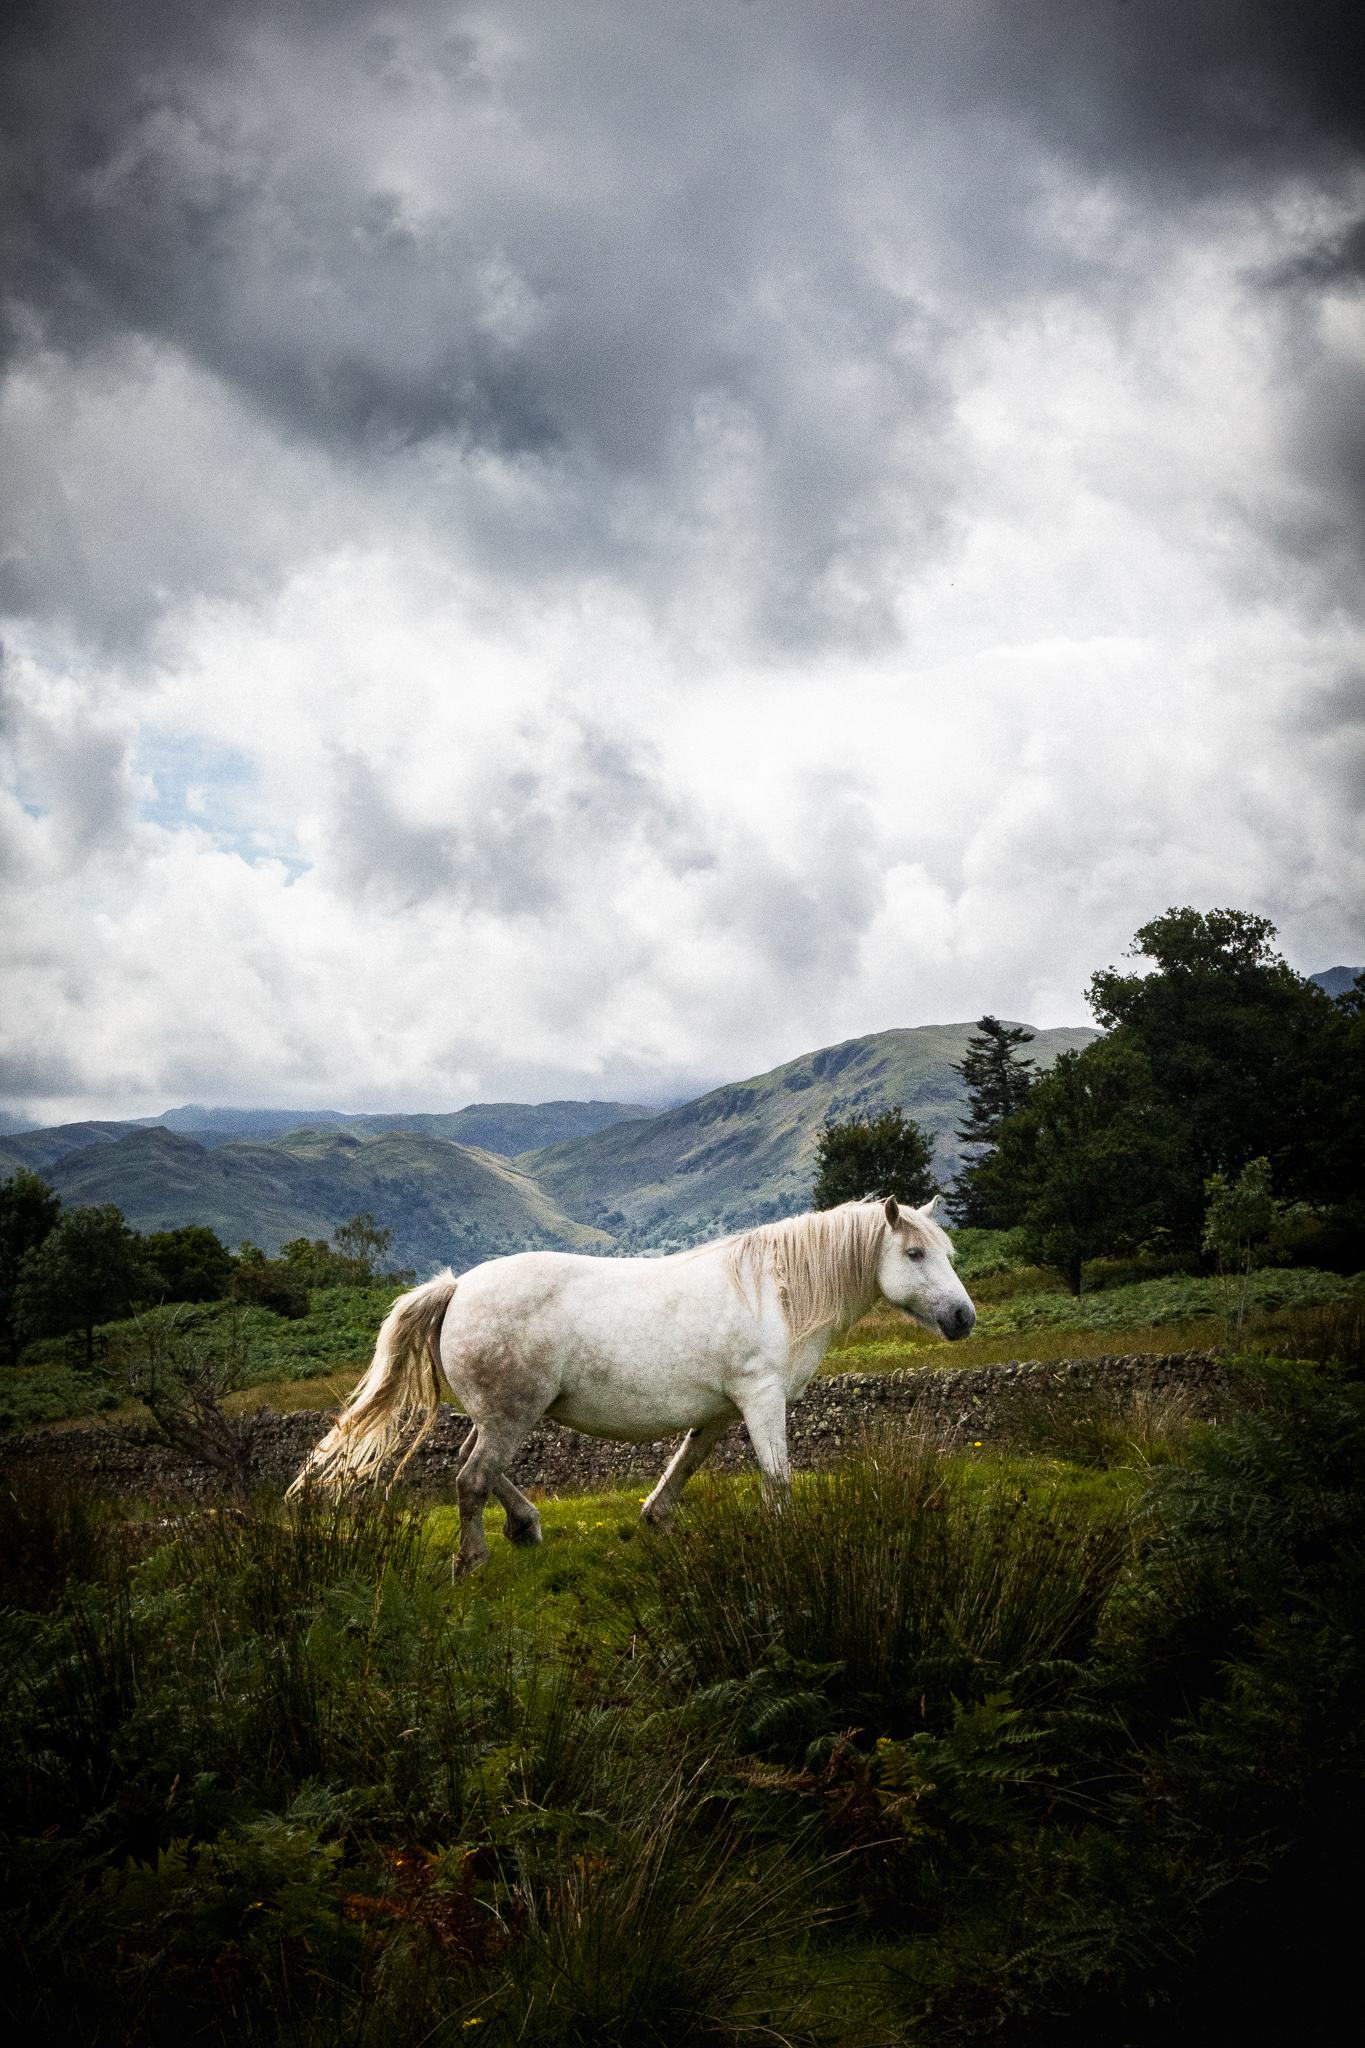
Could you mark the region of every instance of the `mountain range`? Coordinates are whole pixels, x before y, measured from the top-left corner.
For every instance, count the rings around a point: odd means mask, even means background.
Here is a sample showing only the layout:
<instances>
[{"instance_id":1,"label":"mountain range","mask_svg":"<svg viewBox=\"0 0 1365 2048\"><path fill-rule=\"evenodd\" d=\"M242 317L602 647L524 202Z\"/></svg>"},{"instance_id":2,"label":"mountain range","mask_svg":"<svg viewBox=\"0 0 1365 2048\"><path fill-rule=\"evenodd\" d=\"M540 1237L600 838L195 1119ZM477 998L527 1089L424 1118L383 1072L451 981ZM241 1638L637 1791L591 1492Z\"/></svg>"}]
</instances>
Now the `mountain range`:
<instances>
[{"instance_id":1,"label":"mountain range","mask_svg":"<svg viewBox=\"0 0 1365 2048\"><path fill-rule=\"evenodd\" d=\"M0 1175L32 1167L71 1205L113 1202L144 1232L197 1222L214 1229L232 1247L247 1238L271 1252L294 1237L325 1238L347 1216L366 1209L395 1231L392 1259L425 1272L450 1262L458 1271L505 1251L544 1247L603 1253L673 1250L808 1205L819 1129L827 1118L898 1106L937 1136L936 1171L946 1185L961 1164L955 1129L965 1107L960 1080L952 1070L976 1025L963 1023L886 1031L832 1045L667 1111L604 1102L474 1105L458 1112L375 1115L182 1107L157 1120L79 1123L0 1137ZM1029 1051L1041 1067L1097 1034L1082 1028L1039 1031Z\"/></svg>"},{"instance_id":2,"label":"mountain range","mask_svg":"<svg viewBox=\"0 0 1365 2048\"><path fill-rule=\"evenodd\" d=\"M510 1156L521 1151L590 1134L624 1119L652 1117L658 1111L645 1105L569 1100L532 1105L519 1103L474 1104L455 1112L367 1114L313 1109L262 1109L185 1105L156 1117L119 1121L88 1121L38 1129L21 1127L0 1137L0 1172L12 1172L14 1160L41 1172L66 1154L96 1144L112 1144L143 1129L160 1128L191 1139L207 1150L246 1139L268 1141L304 1127L346 1129L362 1137L407 1131Z\"/></svg>"}]
</instances>

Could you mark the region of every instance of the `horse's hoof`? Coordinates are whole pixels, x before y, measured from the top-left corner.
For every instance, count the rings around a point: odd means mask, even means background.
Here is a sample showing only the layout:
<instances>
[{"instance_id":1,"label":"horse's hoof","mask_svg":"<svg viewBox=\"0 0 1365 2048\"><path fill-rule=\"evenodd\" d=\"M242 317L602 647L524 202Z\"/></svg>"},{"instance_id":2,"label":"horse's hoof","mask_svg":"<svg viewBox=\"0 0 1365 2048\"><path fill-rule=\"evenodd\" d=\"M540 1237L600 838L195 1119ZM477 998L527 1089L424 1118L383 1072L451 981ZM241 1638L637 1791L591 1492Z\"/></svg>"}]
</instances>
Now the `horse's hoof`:
<instances>
[{"instance_id":1,"label":"horse's hoof","mask_svg":"<svg viewBox=\"0 0 1365 2048\"><path fill-rule=\"evenodd\" d=\"M647 1508L642 1509L640 1521L660 1534L668 1534L674 1517L671 1511L652 1511Z\"/></svg>"},{"instance_id":2,"label":"horse's hoof","mask_svg":"<svg viewBox=\"0 0 1365 2048\"><path fill-rule=\"evenodd\" d=\"M459 1552L452 1560L452 1573L455 1578L470 1576L485 1567L489 1555L485 1549L481 1554L471 1555Z\"/></svg>"}]
</instances>

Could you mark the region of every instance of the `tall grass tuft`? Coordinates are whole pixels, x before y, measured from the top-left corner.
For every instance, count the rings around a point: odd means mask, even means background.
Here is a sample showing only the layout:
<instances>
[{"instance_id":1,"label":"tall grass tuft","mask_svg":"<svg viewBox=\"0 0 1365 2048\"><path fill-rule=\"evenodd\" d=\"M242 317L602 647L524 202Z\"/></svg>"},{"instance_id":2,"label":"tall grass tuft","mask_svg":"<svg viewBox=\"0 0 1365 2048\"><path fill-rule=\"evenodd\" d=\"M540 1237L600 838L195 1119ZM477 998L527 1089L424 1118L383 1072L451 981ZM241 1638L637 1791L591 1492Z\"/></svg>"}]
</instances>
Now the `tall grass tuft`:
<instances>
[{"instance_id":1,"label":"tall grass tuft","mask_svg":"<svg viewBox=\"0 0 1365 2048\"><path fill-rule=\"evenodd\" d=\"M489 2038L498 2043L533 2041L545 2048L681 2048L754 2034L780 2043L793 2000L782 1992L783 1962L815 1923L810 1878L780 1854L763 1854L732 1830L696 1829L697 1807L704 1786L681 1768L662 1778L637 1762L638 1822L630 1831L564 1862L555 1881L542 1889L525 1888L521 1939L508 1958L506 1980L491 2002Z\"/></svg>"},{"instance_id":2,"label":"tall grass tuft","mask_svg":"<svg viewBox=\"0 0 1365 2048\"><path fill-rule=\"evenodd\" d=\"M1207 1396L1198 1402L1185 1387L1159 1389L1144 1385L1080 1387L1045 1383L1036 1387L1027 1383L1011 1395L1006 1419L1010 1441L1023 1452L1055 1458L1101 1471L1129 1467L1148 1471L1182 1461L1187 1454L1191 1428L1209 1419Z\"/></svg>"},{"instance_id":3,"label":"tall grass tuft","mask_svg":"<svg viewBox=\"0 0 1365 2048\"><path fill-rule=\"evenodd\" d=\"M833 1721L852 1718L890 1736L952 1721L953 1705L1006 1689L1021 1698L1046 1699L1059 1666L1086 1656L1105 1602L1130 1550L1126 1525L1117 1518L1067 1510L1050 1493L1034 1499L1017 1482L951 1474L936 1446L907 1432L887 1432L832 1471L796 1477L788 1505L776 1509L733 1487L700 1488L680 1533L652 1547L654 1601L637 1609L634 1621L680 1678L699 1688L738 1684L771 1696L751 1728L771 1746L789 1748L816 1719L819 1700Z\"/></svg>"},{"instance_id":4,"label":"tall grass tuft","mask_svg":"<svg viewBox=\"0 0 1365 2048\"><path fill-rule=\"evenodd\" d=\"M1350 1302L1299 1312L1290 1331L1282 1335L1272 1329L1264 1332L1259 1339L1263 1347L1283 1356L1340 1366L1355 1378L1365 1378L1365 1302Z\"/></svg>"},{"instance_id":5,"label":"tall grass tuft","mask_svg":"<svg viewBox=\"0 0 1365 2048\"><path fill-rule=\"evenodd\" d=\"M72 1584L106 1583L136 1551L138 1533L111 1503L101 1498L84 1480L19 1469L0 1480L0 1605L39 1613L54 1607Z\"/></svg>"},{"instance_id":6,"label":"tall grass tuft","mask_svg":"<svg viewBox=\"0 0 1365 2048\"><path fill-rule=\"evenodd\" d=\"M388 1574L409 1590L417 1583L429 1561L425 1515L420 1510L366 1489L341 1498L309 1487L285 1502L263 1493L244 1505L209 1509L183 1519L165 1566L172 1580L197 1585L235 1583L244 1616L259 1630L290 1624L309 1611L323 1590L349 1579L377 1583Z\"/></svg>"}]
</instances>

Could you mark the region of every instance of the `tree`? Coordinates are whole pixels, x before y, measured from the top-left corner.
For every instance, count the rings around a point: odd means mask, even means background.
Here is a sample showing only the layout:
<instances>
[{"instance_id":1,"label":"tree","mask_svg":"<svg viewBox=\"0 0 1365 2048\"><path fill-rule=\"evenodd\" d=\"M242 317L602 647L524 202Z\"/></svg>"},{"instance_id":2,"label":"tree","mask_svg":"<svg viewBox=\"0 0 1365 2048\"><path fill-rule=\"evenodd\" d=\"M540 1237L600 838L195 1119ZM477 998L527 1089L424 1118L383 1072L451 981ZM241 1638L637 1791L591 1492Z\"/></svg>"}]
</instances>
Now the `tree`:
<instances>
[{"instance_id":1,"label":"tree","mask_svg":"<svg viewBox=\"0 0 1365 2048\"><path fill-rule=\"evenodd\" d=\"M863 1196L892 1197L909 1206L921 1206L937 1192L932 1170L933 1137L896 1107L874 1116L870 1111L840 1122L827 1121L817 1139L817 1175L812 1196L812 1207L820 1211Z\"/></svg>"},{"instance_id":2,"label":"tree","mask_svg":"<svg viewBox=\"0 0 1365 2048\"><path fill-rule=\"evenodd\" d=\"M1274 1200L1270 1162L1263 1157L1250 1161L1233 1181L1216 1174L1204 1184L1208 1200L1203 1239L1204 1248L1215 1256L1224 1283L1225 1329L1230 1320L1228 1309L1232 1289L1236 1290L1235 1334L1241 1338L1251 1271L1272 1262L1300 1217L1302 1205L1288 1205Z\"/></svg>"},{"instance_id":3,"label":"tree","mask_svg":"<svg viewBox=\"0 0 1365 2048\"><path fill-rule=\"evenodd\" d=\"M0 1183L0 1327L8 1344L11 1364L17 1362L18 1338L14 1297L23 1258L42 1244L57 1223L62 1209L61 1197L47 1187L38 1174L22 1167L14 1176Z\"/></svg>"},{"instance_id":4,"label":"tree","mask_svg":"<svg viewBox=\"0 0 1365 2048\"><path fill-rule=\"evenodd\" d=\"M394 1230L377 1225L371 1213L361 1212L334 1229L332 1245L323 1240L295 1239L281 1246L284 1261L307 1287L368 1286L376 1280L376 1265L393 1243ZM408 1274L394 1274L383 1277L405 1279Z\"/></svg>"},{"instance_id":5,"label":"tree","mask_svg":"<svg viewBox=\"0 0 1365 2048\"><path fill-rule=\"evenodd\" d=\"M1020 1027L1007 1025L989 1014L981 1018L961 1063L954 1063L952 1070L962 1078L968 1099L968 1117L956 1128L961 1141L978 1149L964 1167L954 1187L952 1206L956 1220L963 1225L989 1228L994 1220L983 1189L978 1186L976 1171L996 1145L1000 1124L1023 1107L1035 1077L1033 1060L1020 1058L1017 1048L1033 1041L1033 1035Z\"/></svg>"},{"instance_id":6,"label":"tree","mask_svg":"<svg viewBox=\"0 0 1365 2048\"><path fill-rule=\"evenodd\" d=\"M338 1253L343 1257L362 1263L369 1274L373 1274L376 1264L388 1251L394 1239L394 1229L377 1225L373 1213L361 1212L333 1229L333 1242Z\"/></svg>"},{"instance_id":7,"label":"tree","mask_svg":"<svg viewBox=\"0 0 1365 2048\"><path fill-rule=\"evenodd\" d=\"M108 1204L67 1210L41 1244L28 1252L21 1261L15 1295L16 1318L22 1335L34 1337L84 1331L87 1370L93 1365L93 1333L96 1325L128 1314L136 1301L165 1292L162 1276L147 1263L145 1242L129 1227L116 1205Z\"/></svg>"},{"instance_id":8,"label":"tree","mask_svg":"<svg viewBox=\"0 0 1365 2048\"><path fill-rule=\"evenodd\" d=\"M269 1261L263 1249L246 1240L241 1240L230 1286L230 1296L232 1300L264 1307L288 1319L302 1320L309 1314L308 1277L287 1260Z\"/></svg>"},{"instance_id":9,"label":"tree","mask_svg":"<svg viewBox=\"0 0 1365 2048\"><path fill-rule=\"evenodd\" d=\"M1321 1031L1304 1047L1298 1075L1300 1112L1295 1129L1274 1164L1282 1185L1312 1203L1317 1215L1299 1247L1310 1263L1352 1273L1365 1267L1365 977L1362 973L1351 987L1327 1004Z\"/></svg>"},{"instance_id":10,"label":"tree","mask_svg":"<svg viewBox=\"0 0 1365 2048\"><path fill-rule=\"evenodd\" d=\"M1180 1157L1167 1129L1145 1056L1129 1045L1109 1039L1060 1056L1052 1070L1033 1083L1024 1106L998 1127L996 1151L976 1171L982 1198L1003 1226L1022 1228L1025 1249L1032 1258L1061 1272L1073 1294L1080 1294L1083 1263L1100 1255L1137 1248L1161 1228Z\"/></svg>"},{"instance_id":11,"label":"tree","mask_svg":"<svg viewBox=\"0 0 1365 2048\"><path fill-rule=\"evenodd\" d=\"M1214 1174L1233 1176L1254 1156L1294 1163L1295 1192L1309 1194L1313 1152L1323 1129L1309 1102L1306 1079L1316 1067L1332 1004L1319 988L1298 976L1272 948L1276 928L1264 918L1228 909L1203 912L1174 907L1137 931L1129 955L1153 960L1157 971L1144 975L1104 970L1092 977L1088 999L1100 1023L1147 1059L1156 1096L1183 1148L1185 1166L1172 1187L1166 1222L1180 1244L1193 1250L1201 1243L1205 1181Z\"/></svg>"},{"instance_id":12,"label":"tree","mask_svg":"<svg viewBox=\"0 0 1365 2048\"><path fill-rule=\"evenodd\" d=\"M166 1299L185 1303L221 1300L227 1297L236 1263L231 1253L210 1228L192 1225L150 1234L145 1241L149 1257L166 1282Z\"/></svg>"}]
</instances>

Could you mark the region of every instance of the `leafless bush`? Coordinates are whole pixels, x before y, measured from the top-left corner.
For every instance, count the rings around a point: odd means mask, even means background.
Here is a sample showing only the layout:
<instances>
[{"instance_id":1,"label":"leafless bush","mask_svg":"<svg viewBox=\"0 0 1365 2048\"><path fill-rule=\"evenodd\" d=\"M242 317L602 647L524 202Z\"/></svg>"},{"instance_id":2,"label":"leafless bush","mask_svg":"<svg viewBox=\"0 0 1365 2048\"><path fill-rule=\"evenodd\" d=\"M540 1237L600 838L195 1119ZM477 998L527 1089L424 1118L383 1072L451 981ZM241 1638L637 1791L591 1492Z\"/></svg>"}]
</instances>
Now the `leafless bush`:
<instances>
[{"instance_id":1,"label":"leafless bush","mask_svg":"<svg viewBox=\"0 0 1365 2048\"><path fill-rule=\"evenodd\" d=\"M130 1392L146 1406L161 1437L180 1452L219 1471L228 1492L243 1498L251 1491L253 1446L263 1420L263 1410L231 1415L223 1406L228 1396L250 1382L250 1349L235 1307L227 1319L222 1347L211 1350L181 1328L176 1310L162 1308L139 1316L126 1372Z\"/></svg>"}]
</instances>

